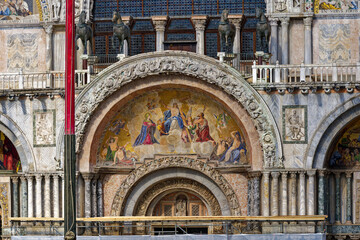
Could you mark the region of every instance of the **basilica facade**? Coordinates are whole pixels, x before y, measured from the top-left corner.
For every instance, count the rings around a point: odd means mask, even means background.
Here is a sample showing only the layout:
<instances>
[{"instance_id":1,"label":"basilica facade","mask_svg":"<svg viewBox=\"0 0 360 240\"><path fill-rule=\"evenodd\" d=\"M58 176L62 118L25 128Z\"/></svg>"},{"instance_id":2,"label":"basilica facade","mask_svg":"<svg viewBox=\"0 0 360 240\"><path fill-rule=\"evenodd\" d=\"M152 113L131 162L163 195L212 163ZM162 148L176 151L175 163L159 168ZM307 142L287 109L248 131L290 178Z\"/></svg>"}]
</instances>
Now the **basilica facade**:
<instances>
[{"instance_id":1,"label":"basilica facade","mask_svg":"<svg viewBox=\"0 0 360 240\"><path fill-rule=\"evenodd\" d=\"M294 240L301 233L333 239L360 239L360 121L359 4L354 1L293 0L289 1L273 0L180 0L168 1L146 0L75 0L76 21L90 27L93 36L85 48L81 41L77 41L75 81L76 85L75 119L76 127L76 189L78 232L80 236L117 235L143 235L172 234L177 220L170 217L182 217L181 226L187 226L186 232L198 234L292 234ZM61 235L63 230L64 204L63 197L65 193L63 167L64 158L65 14L65 0L0 0L0 89L0 201L1 235L3 239L34 235ZM228 22L234 28L233 43L228 47L221 39L218 28L224 21L222 12L229 9ZM119 40L113 33L115 12L131 33L120 50ZM267 35L257 31L261 25L267 25ZM138 220L121 220L117 217L138 217ZM140 217L160 217L146 221ZM191 226L196 216L199 222Z\"/></svg>"}]
</instances>

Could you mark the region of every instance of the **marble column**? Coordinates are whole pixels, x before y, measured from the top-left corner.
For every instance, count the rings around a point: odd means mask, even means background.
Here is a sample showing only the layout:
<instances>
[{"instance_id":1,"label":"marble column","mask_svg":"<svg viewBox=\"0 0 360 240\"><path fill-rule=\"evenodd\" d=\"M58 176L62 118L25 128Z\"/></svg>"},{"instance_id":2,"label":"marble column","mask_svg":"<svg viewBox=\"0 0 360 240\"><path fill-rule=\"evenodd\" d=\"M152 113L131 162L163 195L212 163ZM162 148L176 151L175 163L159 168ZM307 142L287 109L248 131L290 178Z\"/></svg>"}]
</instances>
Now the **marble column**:
<instances>
[{"instance_id":1,"label":"marble column","mask_svg":"<svg viewBox=\"0 0 360 240\"><path fill-rule=\"evenodd\" d=\"M240 15L229 15L229 21L233 24L235 25L236 30L234 40L233 49L233 53L238 54L242 53L241 52L241 28L243 15L239 14Z\"/></svg>"},{"instance_id":2,"label":"marble column","mask_svg":"<svg viewBox=\"0 0 360 240\"><path fill-rule=\"evenodd\" d=\"M53 55L52 53L53 49L52 44L53 26L52 24L46 24L43 26L46 34L46 46L45 53L46 59L45 57L46 63L46 69L47 71L51 71L52 69Z\"/></svg>"},{"instance_id":3,"label":"marble column","mask_svg":"<svg viewBox=\"0 0 360 240\"><path fill-rule=\"evenodd\" d=\"M165 30L168 19L168 16L153 16L152 19L152 21L155 27L156 33L156 51L164 51L164 50Z\"/></svg>"},{"instance_id":4,"label":"marble column","mask_svg":"<svg viewBox=\"0 0 360 240\"><path fill-rule=\"evenodd\" d=\"M191 19L195 27L196 33L196 40L197 42L196 53L203 54L205 53L205 35L204 33L206 28L206 24L208 19L208 16L204 15L194 15L196 16L192 16Z\"/></svg>"},{"instance_id":5,"label":"marble column","mask_svg":"<svg viewBox=\"0 0 360 240\"><path fill-rule=\"evenodd\" d=\"M65 190L64 188L65 184L65 178L64 174L61 175L62 181L61 180L62 184L61 182L62 186L62 217L64 217L64 202L65 196L64 198Z\"/></svg>"},{"instance_id":6,"label":"marble column","mask_svg":"<svg viewBox=\"0 0 360 240\"><path fill-rule=\"evenodd\" d=\"M59 175L55 174L53 176L53 210L54 218L58 218L60 217L59 212Z\"/></svg>"},{"instance_id":7,"label":"marble column","mask_svg":"<svg viewBox=\"0 0 360 240\"><path fill-rule=\"evenodd\" d=\"M269 202L270 195L269 192L269 177L270 173L268 172L263 172L263 191L262 206L263 216L268 216L270 215Z\"/></svg>"},{"instance_id":8,"label":"marble column","mask_svg":"<svg viewBox=\"0 0 360 240\"><path fill-rule=\"evenodd\" d=\"M94 176L91 183L92 184L91 188L92 194L92 217L96 217L98 216L97 201L97 182L98 176Z\"/></svg>"},{"instance_id":9,"label":"marble column","mask_svg":"<svg viewBox=\"0 0 360 240\"><path fill-rule=\"evenodd\" d=\"M341 208L340 203L341 205L340 188L340 174L339 172L335 172L335 221L336 223L340 223Z\"/></svg>"},{"instance_id":10,"label":"marble column","mask_svg":"<svg viewBox=\"0 0 360 240\"><path fill-rule=\"evenodd\" d=\"M82 176L84 180L85 184L85 218L90 218L91 216L91 185L92 175L87 173L85 175L85 172Z\"/></svg>"},{"instance_id":11,"label":"marble column","mask_svg":"<svg viewBox=\"0 0 360 240\"><path fill-rule=\"evenodd\" d=\"M315 213L315 177L316 171L314 170L309 170L311 171L307 171L308 179L308 193L307 198L308 202L307 207L307 211L308 215L314 215Z\"/></svg>"},{"instance_id":12,"label":"marble column","mask_svg":"<svg viewBox=\"0 0 360 240\"><path fill-rule=\"evenodd\" d=\"M254 176L253 183L253 191L254 197L253 195L254 202L253 207L254 205L253 212L253 216L260 216L260 174L258 173Z\"/></svg>"},{"instance_id":13,"label":"marble column","mask_svg":"<svg viewBox=\"0 0 360 240\"><path fill-rule=\"evenodd\" d=\"M352 199L351 190L352 186L351 184L352 172L346 172L346 182L347 186L346 203L346 223L351 224L352 216Z\"/></svg>"},{"instance_id":14,"label":"marble column","mask_svg":"<svg viewBox=\"0 0 360 240\"><path fill-rule=\"evenodd\" d=\"M12 205L13 213L13 217L19 217L19 188L18 177L11 177L12 185L12 189L13 207Z\"/></svg>"},{"instance_id":15,"label":"marble column","mask_svg":"<svg viewBox=\"0 0 360 240\"><path fill-rule=\"evenodd\" d=\"M80 179L79 181L80 177L80 173L78 172L76 172L76 193L78 197L76 203L76 210L77 214L76 212L77 217L82 217L81 214L81 208L82 204L81 199L81 192Z\"/></svg>"},{"instance_id":16,"label":"marble column","mask_svg":"<svg viewBox=\"0 0 360 240\"><path fill-rule=\"evenodd\" d=\"M312 62L312 19L313 21L312 17L307 17L303 19L304 23L304 39L305 37L304 46L304 63L307 64L311 64Z\"/></svg>"},{"instance_id":17,"label":"marble column","mask_svg":"<svg viewBox=\"0 0 360 240\"><path fill-rule=\"evenodd\" d=\"M98 179L97 188L97 195L98 211L98 215L99 217L103 217L104 216L103 205L103 189L102 182L103 178L101 175Z\"/></svg>"},{"instance_id":18,"label":"marble column","mask_svg":"<svg viewBox=\"0 0 360 240\"><path fill-rule=\"evenodd\" d=\"M281 20L281 32L282 39L281 43L282 59L282 64L289 64L289 33L288 28L289 30L289 24L290 18L287 17L279 19Z\"/></svg>"},{"instance_id":19,"label":"marble column","mask_svg":"<svg viewBox=\"0 0 360 240\"><path fill-rule=\"evenodd\" d=\"M247 210L247 215L249 216L253 216L253 199L254 201L253 196L254 196L253 193L253 180L252 176L249 176L248 183L248 194L247 205L248 203Z\"/></svg>"},{"instance_id":20,"label":"marble column","mask_svg":"<svg viewBox=\"0 0 360 240\"><path fill-rule=\"evenodd\" d=\"M297 206L296 202L297 192L297 184L296 186L297 180L297 173L295 172L291 172L290 177L290 215L296 215L296 210Z\"/></svg>"},{"instance_id":21,"label":"marble column","mask_svg":"<svg viewBox=\"0 0 360 240\"><path fill-rule=\"evenodd\" d=\"M282 182L281 197L281 215L286 216L287 214L287 210L288 206L287 203L288 199L287 192L287 174L289 173L285 172L282 172L281 175Z\"/></svg>"},{"instance_id":22,"label":"marble column","mask_svg":"<svg viewBox=\"0 0 360 240\"><path fill-rule=\"evenodd\" d=\"M33 206L33 176L27 176L28 190L28 217L34 217Z\"/></svg>"},{"instance_id":23,"label":"marble column","mask_svg":"<svg viewBox=\"0 0 360 240\"><path fill-rule=\"evenodd\" d=\"M35 201L36 209L36 217L42 217L42 184L42 176L41 174L37 174L35 177L36 183L36 203Z\"/></svg>"},{"instance_id":24,"label":"marble column","mask_svg":"<svg viewBox=\"0 0 360 240\"><path fill-rule=\"evenodd\" d=\"M320 169L318 176L318 215L325 215L325 183L324 179L325 171L321 170Z\"/></svg>"},{"instance_id":25,"label":"marble column","mask_svg":"<svg viewBox=\"0 0 360 240\"><path fill-rule=\"evenodd\" d=\"M270 52L272 55L270 60L270 64L276 64L276 62L278 59L278 45L279 47L278 38L278 23L279 19L277 18L270 18L269 21L270 21L271 31L271 39Z\"/></svg>"},{"instance_id":26,"label":"marble column","mask_svg":"<svg viewBox=\"0 0 360 240\"><path fill-rule=\"evenodd\" d=\"M305 215L306 213L306 207L305 190L305 172L300 172L299 175L299 215Z\"/></svg>"},{"instance_id":27,"label":"marble column","mask_svg":"<svg viewBox=\"0 0 360 240\"><path fill-rule=\"evenodd\" d=\"M45 217L51 217L50 197L50 174L45 174L44 176L45 180L44 189L44 207Z\"/></svg>"},{"instance_id":28,"label":"marble column","mask_svg":"<svg viewBox=\"0 0 360 240\"><path fill-rule=\"evenodd\" d=\"M272 179L271 190L271 198L272 202L271 207L271 215L274 216L278 216L279 214L278 201L279 203L279 195L278 191L279 179L278 180L280 173L278 172L271 172Z\"/></svg>"},{"instance_id":29,"label":"marble column","mask_svg":"<svg viewBox=\"0 0 360 240\"><path fill-rule=\"evenodd\" d=\"M28 217L28 191L27 180L25 176L24 175L20 177L21 181L21 193L22 197L21 206L21 211L20 216L23 217Z\"/></svg>"}]
</instances>

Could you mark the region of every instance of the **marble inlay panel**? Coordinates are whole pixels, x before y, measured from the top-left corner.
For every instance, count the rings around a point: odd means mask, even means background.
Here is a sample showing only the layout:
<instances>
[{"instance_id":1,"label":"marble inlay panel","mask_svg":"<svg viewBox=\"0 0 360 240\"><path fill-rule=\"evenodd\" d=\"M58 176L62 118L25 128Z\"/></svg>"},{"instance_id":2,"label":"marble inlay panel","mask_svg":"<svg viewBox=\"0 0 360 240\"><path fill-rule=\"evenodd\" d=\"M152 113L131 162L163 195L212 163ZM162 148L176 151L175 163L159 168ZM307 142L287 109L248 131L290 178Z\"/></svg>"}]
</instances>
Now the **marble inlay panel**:
<instances>
[{"instance_id":1,"label":"marble inlay panel","mask_svg":"<svg viewBox=\"0 0 360 240\"><path fill-rule=\"evenodd\" d=\"M288 106L283 106L283 139L284 143L307 143L307 106L296 106L286 105Z\"/></svg>"},{"instance_id":2,"label":"marble inlay panel","mask_svg":"<svg viewBox=\"0 0 360 240\"><path fill-rule=\"evenodd\" d=\"M56 125L55 110L51 110L43 111L42 110L38 111L34 110L34 147L49 146L55 146L55 129Z\"/></svg>"}]
</instances>

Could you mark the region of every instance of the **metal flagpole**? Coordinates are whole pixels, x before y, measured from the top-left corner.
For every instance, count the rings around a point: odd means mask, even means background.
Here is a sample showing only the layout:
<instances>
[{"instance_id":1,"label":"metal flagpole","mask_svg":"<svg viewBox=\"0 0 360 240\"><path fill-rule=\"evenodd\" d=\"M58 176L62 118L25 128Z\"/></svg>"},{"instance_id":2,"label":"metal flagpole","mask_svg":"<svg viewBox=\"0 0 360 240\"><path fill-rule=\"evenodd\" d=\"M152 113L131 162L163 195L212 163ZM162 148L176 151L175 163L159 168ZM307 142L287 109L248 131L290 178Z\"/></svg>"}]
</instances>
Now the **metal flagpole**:
<instances>
[{"instance_id":1,"label":"metal flagpole","mask_svg":"<svg viewBox=\"0 0 360 240\"><path fill-rule=\"evenodd\" d=\"M65 147L64 152L65 156L64 169L65 186L64 197L64 239L76 239L76 202L75 189L76 184L75 179L75 165L76 161L75 150L75 84L74 80L75 70L75 32L74 9L74 0L66 0L66 27L65 70L65 133L64 137Z\"/></svg>"}]
</instances>

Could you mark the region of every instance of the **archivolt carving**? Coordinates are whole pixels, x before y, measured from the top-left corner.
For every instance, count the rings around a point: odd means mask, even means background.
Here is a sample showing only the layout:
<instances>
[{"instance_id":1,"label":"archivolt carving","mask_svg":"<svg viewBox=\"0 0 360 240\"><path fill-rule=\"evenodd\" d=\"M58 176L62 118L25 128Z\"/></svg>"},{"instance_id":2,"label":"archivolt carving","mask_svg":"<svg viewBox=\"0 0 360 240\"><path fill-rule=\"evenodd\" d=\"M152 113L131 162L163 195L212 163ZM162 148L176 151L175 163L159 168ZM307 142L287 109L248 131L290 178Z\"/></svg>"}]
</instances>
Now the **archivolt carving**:
<instances>
[{"instance_id":1,"label":"archivolt carving","mask_svg":"<svg viewBox=\"0 0 360 240\"><path fill-rule=\"evenodd\" d=\"M2 223L3 226L9 226L9 197L8 184L6 183L1 183L0 186L0 200L2 211L3 222Z\"/></svg>"},{"instance_id":2,"label":"archivolt carving","mask_svg":"<svg viewBox=\"0 0 360 240\"><path fill-rule=\"evenodd\" d=\"M98 76L80 95L77 99L76 106L76 120L77 152L81 148L86 128L91 116L102 101L118 90L124 85L137 79L144 78L151 75L168 74L181 74L197 78L219 86L238 100L247 111L253 120L259 134L261 143L264 151L264 167L269 168L275 167L279 168L283 167L282 156L282 150L280 136L275 122L270 112L265 103L260 96L236 71L225 66L208 57L189 53L169 51L170 52L143 54L128 58L107 69ZM278 149L278 154L273 150Z\"/></svg>"},{"instance_id":3,"label":"archivolt carving","mask_svg":"<svg viewBox=\"0 0 360 240\"><path fill-rule=\"evenodd\" d=\"M131 191L132 187L134 187L136 182L144 176L154 171L161 169L173 167L177 167L188 168L196 170L206 175L216 183L225 195L230 206L232 215L240 215L240 206L237 198L231 186L223 176L216 170L211 167L205 163L201 161L184 157L176 156L171 157L166 157L158 159L155 159L142 165L130 173L121 185L114 198L111 210L111 215L116 216L120 216L123 211L125 206L126 200Z\"/></svg>"},{"instance_id":4,"label":"archivolt carving","mask_svg":"<svg viewBox=\"0 0 360 240\"><path fill-rule=\"evenodd\" d=\"M210 208L211 212L213 216L221 216L221 209L219 204L215 197L210 190L203 185L194 181L187 179L169 179L154 185L143 195L139 201L134 215L137 216L145 216L150 204L157 196L163 192L173 189L186 189L191 190L195 192L201 196L206 202Z\"/></svg>"}]
</instances>

